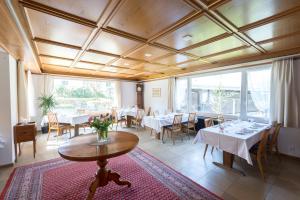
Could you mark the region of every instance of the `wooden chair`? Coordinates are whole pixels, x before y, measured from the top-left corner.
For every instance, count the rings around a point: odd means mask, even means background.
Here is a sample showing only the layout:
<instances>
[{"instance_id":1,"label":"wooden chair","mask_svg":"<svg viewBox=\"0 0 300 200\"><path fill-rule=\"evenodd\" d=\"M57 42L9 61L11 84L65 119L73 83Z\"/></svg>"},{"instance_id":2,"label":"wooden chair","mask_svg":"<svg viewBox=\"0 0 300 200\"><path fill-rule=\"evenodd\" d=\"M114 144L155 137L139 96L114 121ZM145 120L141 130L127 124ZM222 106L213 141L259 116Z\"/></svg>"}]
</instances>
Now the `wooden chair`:
<instances>
[{"instance_id":1,"label":"wooden chair","mask_svg":"<svg viewBox=\"0 0 300 200\"><path fill-rule=\"evenodd\" d=\"M260 173L263 179L265 178L264 173L264 169L262 163L262 158L264 158L265 162L267 158L266 155L266 148L269 134L269 130L266 130L262 133L261 138L261 139L258 145L258 148L251 148L250 151L251 154L256 156L256 158L258 165Z\"/></svg>"},{"instance_id":2,"label":"wooden chair","mask_svg":"<svg viewBox=\"0 0 300 200\"><path fill-rule=\"evenodd\" d=\"M278 157L281 158L278 156L280 156L278 148L278 137L280 130L282 126L282 124L280 123L276 123L273 128L274 128L274 131L272 135L271 133L271 138L268 142L268 149L271 155L273 154L273 150L275 147L275 151Z\"/></svg>"},{"instance_id":3,"label":"wooden chair","mask_svg":"<svg viewBox=\"0 0 300 200\"><path fill-rule=\"evenodd\" d=\"M204 120L205 128L209 127L214 126L214 122L212 118L207 118ZM208 144L206 144L204 153L203 157L204 159L207 151L208 145ZM214 148L212 145L211 153L212 155Z\"/></svg>"},{"instance_id":4,"label":"wooden chair","mask_svg":"<svg viewBox=\"0 0 300 200\"><path fill-rule=\"evenodd\" d=\"M164 143L164 134L166 130L169 134L169 138L170 136L173 142L173 146L175 143L175 136L179 136L183 135L179 133L182 133L182 114L178 114L180 115L175 115L173 120L173 124L171 126L167 126L163 128L162 142ZM181 139L183 140L182 137Z\"/></svg>"},{"instance_id":5,"label":"wooden chair","mask_svg":"<svg viewBox=\"0 0 300 200\"><path fill-rule=\"evenodd\" d=\"M113 108L112 111L112 115L111 113L113 124L116 124L116 132L119 124L120 122L121 127L123 127L122 125L124 121L125 125L127 124L127 119L124 117L119 118L117 113L116 109Z\"/></svg>"},{"instance_id":6,"label":"wooden chair","mask_svg":"<svg viewBox=\"0 0 300 200\"><path fill-rule=\"evenodd\" d=\"M141 128L141 125L144 114L144 110L140 109L138 109L137 112L136 117L132 119L132 125L134 125L138 131L138 128Z\"/></svg>"},{"instance_id":7,"label":"wooden chair","mask_svg":"<svg viewBox=\"0 0 300 200\"><path fill-rule=\"evenodd\" d=\"M187 132L187 134L189 138L189 134L192 129L195 133L196 132L196 128L195 130L196 124L195 122L196 118L196 113L189 113L188 119L187 123L183 123L182 126L183 129L188 131Z\"/></svg>"},{"instance_id":8,"label":"wooden chair","mask_svg":"<svg viewBox=\"0 0 300 200\"><path fill-rule=\"evenodd\" d=\"M65 130L69 132L70 134L70 139L71 137L71 130L72 126L70 124L64 123L59 123L57 117L56 113L48 113L48 121L49 127L47 140L49 140L49 137L52 130L55 130L57 134L57 138L60 134L61 136Z\"/></svg>"},{"instance_id":9,"label":"wooden chair","mask_svg":"<svg viewBox=\"0 0 300 200\"><path fill-rule=\"evenodd\" d=\"M36 149L36 134L37 134L35 122L31 122L27 124L22 124L20 123L14 126L14 137L15 155L15 159L17 162L17 143L19 147L19 157L21 154L21 150L20 143L23 142L32 141L33 143L33 155L35 159Z\"/></svg>"}]
</instances>

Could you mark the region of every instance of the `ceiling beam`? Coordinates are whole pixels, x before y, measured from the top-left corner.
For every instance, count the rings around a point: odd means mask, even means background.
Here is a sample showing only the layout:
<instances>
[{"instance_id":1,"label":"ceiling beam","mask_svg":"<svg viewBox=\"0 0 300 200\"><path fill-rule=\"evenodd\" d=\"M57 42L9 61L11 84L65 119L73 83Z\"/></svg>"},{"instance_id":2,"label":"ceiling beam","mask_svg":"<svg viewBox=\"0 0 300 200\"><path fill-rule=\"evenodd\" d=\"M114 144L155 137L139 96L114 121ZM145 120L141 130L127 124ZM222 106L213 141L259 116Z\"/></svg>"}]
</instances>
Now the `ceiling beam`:
<instances>
[{"instance_id":1,"label":"ceiling beam","mask_svg":"<svg viewBox=\"0 0 300 200\"><path fill-rule=\"evenodd\" d=\"M35 38L31 39L35 42L47 44L58 46L68 48L77 50L81 50L82 48L79 46L72 45L64 43L62 43L58 42L45 39L37 37L33 37Z\"/></svg>"}]
</instances>

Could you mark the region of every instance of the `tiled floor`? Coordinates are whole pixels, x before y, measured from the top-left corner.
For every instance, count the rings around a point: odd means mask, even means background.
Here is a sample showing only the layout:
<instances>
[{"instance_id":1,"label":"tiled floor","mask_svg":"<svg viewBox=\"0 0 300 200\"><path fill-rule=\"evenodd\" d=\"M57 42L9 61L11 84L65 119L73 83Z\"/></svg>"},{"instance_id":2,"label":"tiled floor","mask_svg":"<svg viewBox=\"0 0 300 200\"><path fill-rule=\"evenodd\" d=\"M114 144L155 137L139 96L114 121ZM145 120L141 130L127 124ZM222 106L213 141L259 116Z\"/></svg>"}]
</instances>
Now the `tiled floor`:
<instances>
[{"instance_id":1,"label":"tiled floor","mask_svg":"<svg viewBox=\"0 0 300 200\"><path fill-rule=\"evenodd\" d=\"M125 129L123 130L135 133L140 137L139 147L146 151L173 168L192 179L204 187L225 199L232 200L238 199L247 200L259 199L278 200L284 199L285 200L300 199L300 161L286 158L284 158L280 161L275 157L269 159L267 172L268 176L264 183L261 178L256 167L251 166L240 159L235 159L235 167L241 169L246 173L245 177L227 170L222 169L212 164L212 161L221 161L223 153L219 150L215 150L212 155L209 148L205 159L203 159L204 144L192 144L193 137L182 140L178 140L174 146L169 140L163 145L160 140L150 137L150 130L141 130L137 133L135 129ZM57 140L52 137L47 143L45 134L39 134L37 141L37 154L35 159L33 159L31 142L22 144L22 156L18 158L17 166L58 157L57 148L62 144L68 142L68 135L64 135ZM4 186L6 181L14 167L2 167L0 170L0 191Z\"/></svg>"}]
</instances>

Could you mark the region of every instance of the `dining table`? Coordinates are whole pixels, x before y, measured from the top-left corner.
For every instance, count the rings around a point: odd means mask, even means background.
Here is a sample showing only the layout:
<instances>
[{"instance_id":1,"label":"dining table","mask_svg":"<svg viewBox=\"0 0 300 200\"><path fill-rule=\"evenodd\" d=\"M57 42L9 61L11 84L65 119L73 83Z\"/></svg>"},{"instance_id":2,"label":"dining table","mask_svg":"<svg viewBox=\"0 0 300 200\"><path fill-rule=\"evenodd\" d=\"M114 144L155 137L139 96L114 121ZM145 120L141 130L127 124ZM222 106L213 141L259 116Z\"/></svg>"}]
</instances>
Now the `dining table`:
<instances>
[{"instance_id":1,"label":"dining table","mask_svg":"<svg viewBox=\"0 0 300 200\"><path fill-rule=\"evenodd\" d=\"M189 114L185 113L170 113L165 115L149 116L144 116L141 123L142 127L147 127L155 131L156 134L158 139L162 140L162 136L163 128L167 126L169 126L173 124L174 116L178 114L182 114L182 123L184 123L188 121L188 118Z\"/></svg>"},{"instance_id":2,"label":"dining table","mask_svg":"<svg viewBox=\"0 0 300 200\"><path fill-rule=\"evenodd\" d=\"M194 140L194 143L200 142L206 144L210 145L219 149L223 151L223 163L214 162L215 165L222 167L233 169L233 171L237 171L244 175L244 173L240 171L233 168L233 161L234 155L238 156L246 160L248 164L253 165L252 159L249 151L252 146L259 142L264 131L270 128L272 126L269 124L260 123L238 120L232 120L234 121L229 121L216 125L199 130Z\"/></svg>"},{"instance_id":3,"label":"dining table","mask_svg":"<svg viewBox=\"0 0 300 200\"><path fill-rule=\"evenodd\" d=\"M79 136L79 131L80 125L81 125L88 122L90 115L88 114L83 114L71 115L61 114L57 114L57 119L59 123L64 123L69 124L73 126L74 126L74 137ZM41 124L41 126L45 126L48 122L48 116L45 115L42 119Z\"/></svg>"},{"instance_id":4,"label":"dining table","mask_svg":"<svg viewBox=\"0 0 300 200\"><path fill-rule=\"evenodd\" d=\"M135 118L137 114L137 111L138 109L134 107L135 108L122 108L117 110L117 114L119 119L123 117L126 117L127 122L126 123L127 127L131 127L132 122L131 124L133 118Z\"/></svg>"}]
</instances>

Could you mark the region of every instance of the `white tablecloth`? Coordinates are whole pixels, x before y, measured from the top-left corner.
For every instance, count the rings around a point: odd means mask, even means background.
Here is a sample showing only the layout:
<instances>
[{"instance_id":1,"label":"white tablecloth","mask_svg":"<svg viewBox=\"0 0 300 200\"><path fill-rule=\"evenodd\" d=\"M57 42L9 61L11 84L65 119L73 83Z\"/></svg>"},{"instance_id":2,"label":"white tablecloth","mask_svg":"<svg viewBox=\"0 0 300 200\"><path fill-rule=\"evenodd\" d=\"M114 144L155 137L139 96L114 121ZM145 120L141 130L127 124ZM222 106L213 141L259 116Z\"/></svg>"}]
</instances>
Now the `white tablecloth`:
<instances>
[{"instance_id":1,"label":"white tablecloth","mask_svg":"<svg viewBox=\"0 0 300 200\"><path fill-rule=\"evenodd\" d=\"M174 115L177 113L171 113L167 115L151 116L144 116L141 124L144 128L145 126L154 129L157 133L161 132L161 128L165 126L172 125L173 123ZM188 120L188 114L183 114L182 118L182 122L187 122Z\"/></svg>"},{"instance_id":2,"label":"white tablecloth","mask_svg":"<svg viewBox=\"0 0 300 200\"><path fill-rule=\"evenodd\" d=\"M88 120L90 116L91 115L62 115L58 114L57 116L58 120L58 122L63 123L69 123L74 126L74 125L79 124L85 123L89 121ZM44 116L41 123L41 126L44 126L47 122L48 124L48 117L46 116Z\"/></svg>"},{"instance_id":3,"label":"white tablecloth","mask_svg":"<svg viewBox=\"0 0 300 200\"><path fill-rule=\"evenodd\" d=\"M248 163L252 165L252 162L249 150L253 145L260 141L261 135L264 130L269 128L271 125L237 120L233 121L227 122L220 124L225 128L222 132L219 125L217 125L199 130L193 143L199 142L198 141L218 148L229 153L236 155L245 159Z\"/></svg>"},{"instance_id":4,"label":"white tablecloth","mask_svg":"<svg viewBox=\"0 0 300 200\"><path fill-rule=\"evenodd\" d=\"M121 118L123 116L127 116L127 115L131 116L136 117L137 113L137 109L135 108L127 108L125 109L121 109L117 110L118 117Z\"/></svg>"}]
</instances>

